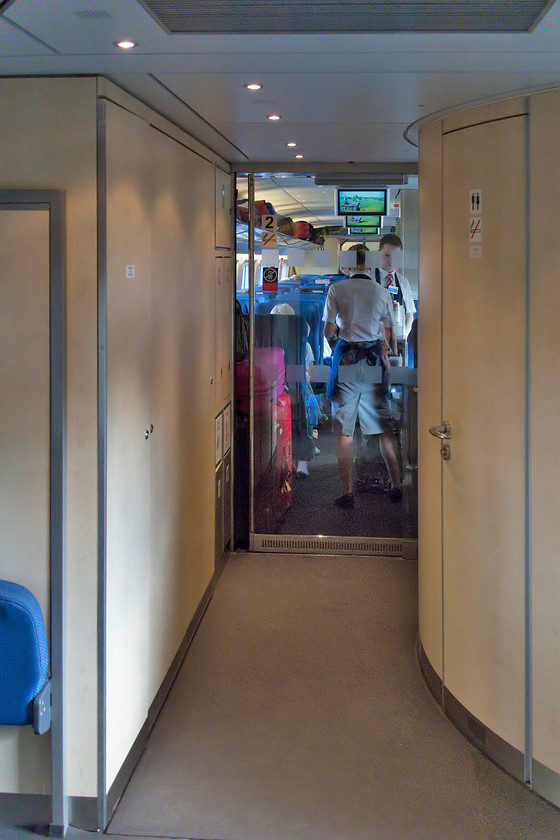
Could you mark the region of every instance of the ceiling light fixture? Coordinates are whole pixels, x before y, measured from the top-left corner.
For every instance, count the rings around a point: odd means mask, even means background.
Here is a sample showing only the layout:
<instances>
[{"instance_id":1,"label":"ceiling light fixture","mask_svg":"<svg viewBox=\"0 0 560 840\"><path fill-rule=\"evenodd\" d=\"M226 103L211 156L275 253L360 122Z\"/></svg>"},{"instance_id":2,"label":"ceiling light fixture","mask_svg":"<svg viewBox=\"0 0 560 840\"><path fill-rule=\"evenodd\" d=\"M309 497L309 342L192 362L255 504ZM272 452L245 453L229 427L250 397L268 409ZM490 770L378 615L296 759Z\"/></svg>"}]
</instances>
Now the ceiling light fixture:
<instances>
[{"instance_id":1,"label":"ceiling light fixture","mask_svg":"<svg viewBox=\"0 0 560 840\"><path fill-rule=\"evenodd\" d=\"M251 83L243 85L249 90L254 91L256 91L262 89L262 85L257 83Z\"/></svg>"},{"instance_id":2,"label":"ceiling light fixture","mask_svg":"<svg viewBox=\"0 0 560 840\"><path fill-rule=\"evenodd\" d=\"M291 142L287 142L286 145L288 147L296 147L297 145L297 143L292 141Z\"/></svg>"},{"instance_id":3,"label":"ceiling light fixture","mask_svg":"<svg viewBox=\"0 0 560 840\"><path fill-rule=\"evenodd\" d=\"M136 47L137 45L136 43L129 40L124 40L117 42L115 45L122 49L127 50Z\"/></svg>"},{"instance_id":4,"label":"ceiling light fixture","mask_svg":"<svg viewBox=\"0 0 560 840\"><path fill-rule=\"evenodd\" d=\"M281 118L281 116L277 114L269 114L271 115L267 115L267 119L274 121L280 120Z\"/></svg>"},{"instance_id":5,"label":"ceiling light fixture","mask_svg":"<svg viewBox=\"0 0 560 840\"><path fill-rule=\"evenodd\" d=\"M302 154L297 154L295 155L296 159L301 159L305 156Z\"/></svg>"}]
</instances>

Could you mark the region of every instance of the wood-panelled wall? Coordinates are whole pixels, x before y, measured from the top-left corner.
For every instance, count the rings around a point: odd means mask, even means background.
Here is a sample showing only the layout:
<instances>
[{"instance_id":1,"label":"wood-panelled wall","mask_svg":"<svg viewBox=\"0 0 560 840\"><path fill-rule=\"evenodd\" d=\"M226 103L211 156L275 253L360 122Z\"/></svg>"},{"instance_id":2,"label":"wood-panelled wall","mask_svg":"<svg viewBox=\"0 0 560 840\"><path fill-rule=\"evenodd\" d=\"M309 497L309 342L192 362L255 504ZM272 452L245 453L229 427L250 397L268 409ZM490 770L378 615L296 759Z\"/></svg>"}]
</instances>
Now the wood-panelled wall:
<instances>
[{"instance_id":1,"label":"wood-panelled wall","mask_svg":"<svg viewBox=\"0 0 560 840\"><path fill-rule=\"evenodd\" d=\"M96 79L10 79L0 79L0 131L2 150L0 157L0 183L3 189L64 189L66 198L67 407L67 620L68 776L71 796L95 795L97 780L97 467L97 340L96 99ZM16 738L9 755L3 755L2 767L15 766L16 789L0 785L2 792L45 793L49 783L36 760L36 751L45 747L46 739L39 739L27 730L12 731L0 730L0 742Z\"/></svg>"},{"instance_id":2,"label":"wood-panelled wall","mask_svg":"<svg viewBox=\"0 0 560 840\"><path fill-rule=\"evenodd\" d=\"M229 312L231 337L232 288L215 282L215 165L116 104L104 102L107 167L107 381L108 385L107 696L107 782L110 786L148 715L148 711L214 572L214 409L230 397L227 374L231 369L227 335L216 335L217 313ZM216 380L218 355L224 376Z\"/></svg>"},{"instance_id":3,"label":"wood-panelled wall","mask_svg":"<svg viewBox=\"0 0 560 840\"><path fill-rule=\"evenodd\" d=\"M530 270L531 284L530 307L530 336L531 358L530 372L531 522L532 597L533 753L536 764L534 768L537 788L560 805L560 785L542 772L543 766L560 775L560 722L558 712L560 702L560 530L557 524L560 495L560 454L556 434L560 405L560 173L558 165L558 147L560 140L560 90L555 90L530 97Z\"/></svg>"},{"instance_id":4,"label":"wood-panelled wall","mask_svg":"<svg viewBox=\"0 0 560 840\"><path fill-rule=\"evenodd\" d=\"M95 808L98 783L98 572L98 431L98 304L103 328L103 293L98 300L98 257L107 298L107 516L106 637L107 789L112 783L139 731L215 570L214 429L215 409L228 403L230 378L216 384L216 370L225 367L229 337L215 334L234 309L231 283L222 284L223 301L215 281L216 255L225 265L231 253L231 182L227 163L103 78L0 79L1 188L65 190L67 210L67 547L68 555L67 728L69 793ZM48 737L38 738L27 730L0 730L0 793L48 793ZM19 581L42 593L46 583L27 571ZM0 572L15 579L5 561ZM102 256L107 247L106 273Z\"/></svg>"},{"instance_id":5,"label":"wood-panelled wall","mask_svg":"<svg viewBox=\"0 0 560 840\"><path fill-rule=\"evenodd\" d=\"M560 460L554 434L560 390L559 288L560 252L560 177L557 163L560 117L560 90L552 90L464 111L428 125L420 133L420 428L420 636L431 664L461 705L520 755L515 772L532 779L535 790L560 805L560 732L557 710L560 700L560 585L557 511L560 494ZM443 467L455 481L454 502L449 503L446 481L442 500L436 451L430 461L427 427L444 419L452 422L451 461ZM435 417L438 376L443 384L443 412L447 411L446 392L464 404L454 417ZM460 309L441 357L435 336L446 328L446 311L454 305ZM481 212L468 211L469 192L482 189ZM469 240L473 216L482 219L482 239ZM442 672L438 635L443 638L445 667ZM464 377L464 357L468 358L472 376ZM443 222L438 233L437 213L443 209ZM437 262L443 254L443 276L439 276ZM454 543L445 532L463 534Z\"/></svg>"}]
</instances>

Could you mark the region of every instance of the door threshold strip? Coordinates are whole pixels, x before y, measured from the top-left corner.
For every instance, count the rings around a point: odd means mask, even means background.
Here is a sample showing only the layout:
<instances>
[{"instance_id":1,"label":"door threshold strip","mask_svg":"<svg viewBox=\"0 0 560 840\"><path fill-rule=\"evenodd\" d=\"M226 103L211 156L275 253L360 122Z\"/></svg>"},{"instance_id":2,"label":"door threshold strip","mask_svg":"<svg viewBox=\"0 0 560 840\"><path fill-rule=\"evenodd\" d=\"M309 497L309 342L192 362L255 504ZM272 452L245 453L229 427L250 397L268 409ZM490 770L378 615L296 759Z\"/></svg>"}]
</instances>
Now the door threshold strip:
<instances>
[{"instance_id":1,"label":"door threshold strip","mask_svg":"<svg viewBox=\"0 0 560 840\"><path fill-rule=\"evenodd\" d=\"M398 538L326 536L250 534L250 550L257 552L300 553L327 554L356 554L403 557L407 559L415 559L417 541L413 540Z\"/></svg>"}]
</instances>

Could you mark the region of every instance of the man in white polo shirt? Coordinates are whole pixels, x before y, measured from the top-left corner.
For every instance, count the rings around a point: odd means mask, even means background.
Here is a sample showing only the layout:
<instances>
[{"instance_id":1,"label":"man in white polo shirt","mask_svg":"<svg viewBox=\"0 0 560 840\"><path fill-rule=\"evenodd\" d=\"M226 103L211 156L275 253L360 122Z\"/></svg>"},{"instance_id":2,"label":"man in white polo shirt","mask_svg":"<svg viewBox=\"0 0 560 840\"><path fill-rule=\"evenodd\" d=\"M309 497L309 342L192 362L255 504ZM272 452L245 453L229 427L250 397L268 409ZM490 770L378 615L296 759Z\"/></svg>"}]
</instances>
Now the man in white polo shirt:
<instances>
[{"instance_id":1,"label":"man in white polo shirt","mask_svg":"<svg viewBox=\"0 0 560 840\"><path fill-rule=\"evenodd\" d=\"M332 341L338 332L338 340L333 355L331 374L326 396L332 399L333 429L336 435L336 452L343 494L334 501L341 509L354 507L353 480L354 446L353 437L357 418L364 435L379 435L379 444L391 481L389 496L393 501L399 501L402 495L395 439L392 430L392 419L385 387L374 383L366 368L381 362L381 346L385 341L383 322L393 324L393 306L390 293L372 279L367 259L368 249L362 245L352 247L357 253L357 268L348 277L330 286L324 310L325 337ZM339 367L352 365L350 381L342 381L338 374Z\"/></svg>"}]
</instances>

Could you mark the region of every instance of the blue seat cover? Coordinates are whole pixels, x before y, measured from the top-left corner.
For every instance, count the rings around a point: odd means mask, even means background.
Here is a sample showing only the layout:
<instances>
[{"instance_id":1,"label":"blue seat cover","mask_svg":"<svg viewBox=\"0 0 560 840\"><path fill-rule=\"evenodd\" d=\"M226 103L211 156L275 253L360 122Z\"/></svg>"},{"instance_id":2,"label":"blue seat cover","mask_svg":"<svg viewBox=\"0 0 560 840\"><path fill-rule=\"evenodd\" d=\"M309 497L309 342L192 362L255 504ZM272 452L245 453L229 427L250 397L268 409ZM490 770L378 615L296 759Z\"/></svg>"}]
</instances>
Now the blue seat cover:
<instances>
[{"instance_id":1,"label":"blue seat cover","mask_svg":"<svg viewBox=\"0 0 560 840\"><path fill-rule=\"evenodd\" d=\"M28 589L16 583L0 580L0 725L24 725L32 723L32 701L46 682L49 664L47 635L41 609L36 599Z\"/></svg>"}]
</instances>

